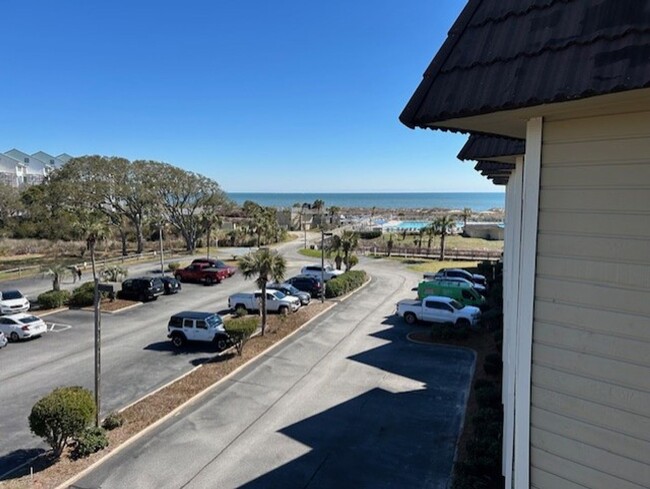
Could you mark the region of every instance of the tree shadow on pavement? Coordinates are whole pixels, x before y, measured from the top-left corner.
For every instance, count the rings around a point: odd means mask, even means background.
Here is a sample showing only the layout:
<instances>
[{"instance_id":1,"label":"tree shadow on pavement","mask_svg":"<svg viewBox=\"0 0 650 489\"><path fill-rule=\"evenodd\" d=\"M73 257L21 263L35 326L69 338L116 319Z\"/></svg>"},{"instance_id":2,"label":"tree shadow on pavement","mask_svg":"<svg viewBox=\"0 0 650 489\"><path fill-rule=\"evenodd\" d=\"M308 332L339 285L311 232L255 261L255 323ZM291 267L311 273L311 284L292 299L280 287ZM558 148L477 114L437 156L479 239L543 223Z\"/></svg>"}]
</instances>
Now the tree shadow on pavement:
<instances>
[{"instance_id":1,"label":"tree shadow on pavement","mask_svg":"<svg viewBox=\"0 0 650 489\"><path fill-rule=\"evenodd\" d=\"M43 448L33 448L29 449L18 449L8 453L0 457L0 481L10 480L24 476L30 473L30 467L36 472L42 471L53 464L56 460L49 456L48 452ZM25 463L33 460L33 462L28 464ZM22 464L26 464L24 467L20 467ZM18 467L20 468L13 470Z\"/></svg>"}]
</instances>

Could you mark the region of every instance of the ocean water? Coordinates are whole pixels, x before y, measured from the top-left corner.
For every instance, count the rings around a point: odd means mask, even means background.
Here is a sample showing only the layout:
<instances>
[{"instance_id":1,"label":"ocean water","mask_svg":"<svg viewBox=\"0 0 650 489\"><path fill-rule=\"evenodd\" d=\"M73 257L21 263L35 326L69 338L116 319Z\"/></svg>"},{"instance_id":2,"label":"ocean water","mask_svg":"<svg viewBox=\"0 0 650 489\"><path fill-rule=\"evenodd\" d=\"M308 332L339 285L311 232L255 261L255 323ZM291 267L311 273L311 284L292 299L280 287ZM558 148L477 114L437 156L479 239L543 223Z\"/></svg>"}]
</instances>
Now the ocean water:
<instances>
[{"instance_id":1,"label":"ocean water","mask_svg":"<svg viewBox=\"0 0 650 489\"><path fill-rule=\"evenodd\" d=\"M295 203L312 203L318 199L324 200L326 206L353 207L396 209L402 208L407 209L436 208L457 210L467 207L475 211L483 211L495 208L503 209L505 205L505 193L495 192L472 192L400 193L256 193L230 192L229 196L233 201L240 205L248 199L260 205L280 208L285 207L290 207Z\"/></svg>"}]
</instances>

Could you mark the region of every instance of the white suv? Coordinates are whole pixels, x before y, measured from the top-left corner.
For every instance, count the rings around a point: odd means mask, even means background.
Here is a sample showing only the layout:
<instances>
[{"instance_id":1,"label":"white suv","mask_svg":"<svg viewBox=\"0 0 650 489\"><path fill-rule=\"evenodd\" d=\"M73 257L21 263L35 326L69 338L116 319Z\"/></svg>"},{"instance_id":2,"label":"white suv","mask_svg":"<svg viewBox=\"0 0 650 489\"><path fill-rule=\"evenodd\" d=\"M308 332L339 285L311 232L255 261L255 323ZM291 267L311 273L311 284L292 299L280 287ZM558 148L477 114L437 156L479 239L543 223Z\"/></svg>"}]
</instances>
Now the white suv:
<instances>
[{"instance_id":1,"label":"white suv","mask_svg":"<svg viewBox=\"0 0 650 489\"><path fill-rule=\"evenodd\" d=\"M328 282L327 281L335 277L342 275L344 272L336 269L329 265L327 265L323 268L319 265L310 265L302 268L300 273L303 275L310 276L316 278L320 281L322 276L324 281Z\"/></svg>"}]
</instances>

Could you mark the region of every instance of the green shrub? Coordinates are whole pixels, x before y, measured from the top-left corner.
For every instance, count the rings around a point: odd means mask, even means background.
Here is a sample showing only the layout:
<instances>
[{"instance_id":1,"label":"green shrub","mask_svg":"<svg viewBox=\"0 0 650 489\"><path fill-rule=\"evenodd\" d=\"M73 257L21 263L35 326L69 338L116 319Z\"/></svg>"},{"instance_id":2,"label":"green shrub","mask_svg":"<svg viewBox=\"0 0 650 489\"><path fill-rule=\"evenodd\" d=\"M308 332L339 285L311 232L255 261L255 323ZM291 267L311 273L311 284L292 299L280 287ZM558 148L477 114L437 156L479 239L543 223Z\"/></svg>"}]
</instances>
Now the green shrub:
<instances>
[{"instance_id":1,"label":"green shrub","mask_svg":"<svg viewBox=\"0 0 650 489\"><path fill-rule=\"evenodd\" d=\"M117 412L110 412L102 422L102 427L106 430L110 431L119 427L123 425L125 420L122 414Z\"/></svg>"},{"instance_id":2,"label":"green shrub","mask_svg":"<svg viewBox=\"0 0 650 489\"><path fill-rule=\"evenodd\" d=\"M224 326L236 347L238 354L241 355L245 344L250 338L253 333L257 330L258 326L259 318L255 316L249 317L240 317L228 319L224 322Z\"/></svg>"},{"instance_id":3,"label":"green shrub","mask_svg":"<svg viewBox=\"0 0 650 489\"><path fill-rule=\"evenodd\" d=\"M69 301L69 305L76 307L84 307L93 305L94 301L94 282L88 282L73 290L72 295Z\"/></svg>"},{"instance_id":4,"label":"green shrub","mask_svg":"<svg viewBox=\"0 0 650 489\"><path fill-rule=\"evenodd\" d=\"M71 296L70 292L66 290L62 290L58 291L50 291L43 293L38 296L37 301L40 306L45 309L52 309L64 306L66 304L67 304Z\"/></svg>"},{"instance_id":5,"label":"green shrub","mask_svg":"<svg viewBox=\"0 0 650 489\"><path fill-rule=\"evenodd\" d=\"M233 313L236 318L240 318L245 316L249 313L248 312L246 308L242 306L239 306L235 308L234 313Z\"/></svg>"},{"instance_id":6,"label":"green shrub","mask_svg":"<svg viewBox=\"0 0 650 489\"><path fill-rule=\"evenodd\" d=\"M346 294L349 292L358 288L366 282L366 272L362 270L357 271L349 271L328 281L326 285L325 296L328 298L338 297Z\"/></svg>"},{"instance_id":7,"label":"green shrub","mask_svg":"<svg viewBox=\"0 0 650 489\"><path fill-rule=\"evenodd\" d=\"M92 427L86 427L75 439L75 446L72 454L72 458L77 459L86 457L94 453L107 447L109 443L106 435L106 431L104 428L91 426Z\"/></svg>"},{"instance_id":8,"label":"green shrub","mask_svg":"<svg viewBox=\"0 0 650 489\"><path fill-rule=\"evenodd\" d=\"M173 272L179 269L181 266L180 262L170 262L167 267L167 271Z\"/></svg>"},{"instance_id":9,"label":"green shrub","mask_svg":"<svg viewBox=\"0 0 650 489\"><path fill-rule=\"evenodd\" d=\"M118 282L124 279L128 276L128 269L117 266L112 266L102 269L99 273L101 280L109 282Z\"/></svg>"},{"instance_id":10,"label":"green shrub","mask_svg":"<svg viewBox=\"0 0 650 489\"><path fill-rule=\"evenodd\" d=\"M30 429L35 435L41 437L53 450L55 456L59 457L65 447L91 423L95 416L95 403L92 393L86 389L76 386L57 388L49 394L41 399L34 405L28 418Z\"/></svg>"},{"instance_id":11,"label":"green shrub","mask_svg":"<svg viewBox=\"0 0 650 489\"><path fill-rule=\"evenodd\" d=\"M360 239L369 240L377 238L381 236L383 231L379 230L372 230L370 231L362 231L358 232L358 236Z\"/></svg>"}]
</instances>

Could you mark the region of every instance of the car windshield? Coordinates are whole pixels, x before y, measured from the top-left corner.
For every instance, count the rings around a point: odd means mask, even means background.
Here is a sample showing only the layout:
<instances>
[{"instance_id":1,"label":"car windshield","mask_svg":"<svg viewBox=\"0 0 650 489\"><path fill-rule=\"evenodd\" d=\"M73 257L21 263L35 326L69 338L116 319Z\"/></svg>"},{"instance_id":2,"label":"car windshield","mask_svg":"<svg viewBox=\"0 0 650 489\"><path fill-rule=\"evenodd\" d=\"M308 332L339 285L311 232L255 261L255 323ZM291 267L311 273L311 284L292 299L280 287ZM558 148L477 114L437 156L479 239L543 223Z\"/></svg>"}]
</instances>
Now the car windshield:
<instances>
[{"instance_id":1,"label":"car windshield","mask_svg":"<svg viewBox=\"0 0 650 489\"><path fill-rule=\"evenodd\" d=\"M222 318L218 315L211 315L213 316L208 316L205 320L208 325L211 326L217 326L223 323L223 322Z\"/></svg>"},{"instance_id":2,"label":"car windshield","mask_svg":"<svg viewBox=\"0 0 650 489\"><path fill-rule=\"evenodd\" d=\"M36 322L40 320L38 317L34 316L28 316L21 319L19 321L26 324Z\"/></svg>"},{"instance_id":3,"label":"car windshield","mask_svg":"<svg viewBox=\"0 0 650 489\"><path fill-rule=\"evenodd\" d=\"M290 284L286 286L286 290L287 290L292 294L296 294L300 293L300 292L297 288Z\"/></svg>"},{"instance_id":4,"label":"car windshield","mask_svg":"<svg viewBox=\"0 0 650 489\"><path fill-rule=\"evenodd\" d=\"M465 306L459 302L455 300L451 300L449 304L457 310L463 309Z\"/></svg>"},{"instance_id":5,"label":"car windshield","mask_svg":"<svg viewBox=\"0 0 650 489\"><path fill-rule=\"evenodd\" d=\"M275 290L271 292L277 299L284 299L286 296L283 292L276 290Z\"/></svg>"},{"instance_id":6,"label":"car windshield","mask_svg":"<svg viewBox=\"0 0 650 489\"><path fill-rule=\"evenodd\" d=\"M5 300L10 300L23 298L23 296L21 292L17 290L14 290L10 291L2 292L2 299Z\"/></svg>"}]
</instances>

